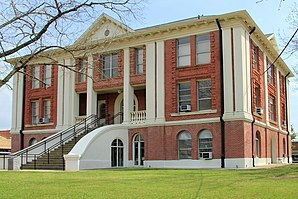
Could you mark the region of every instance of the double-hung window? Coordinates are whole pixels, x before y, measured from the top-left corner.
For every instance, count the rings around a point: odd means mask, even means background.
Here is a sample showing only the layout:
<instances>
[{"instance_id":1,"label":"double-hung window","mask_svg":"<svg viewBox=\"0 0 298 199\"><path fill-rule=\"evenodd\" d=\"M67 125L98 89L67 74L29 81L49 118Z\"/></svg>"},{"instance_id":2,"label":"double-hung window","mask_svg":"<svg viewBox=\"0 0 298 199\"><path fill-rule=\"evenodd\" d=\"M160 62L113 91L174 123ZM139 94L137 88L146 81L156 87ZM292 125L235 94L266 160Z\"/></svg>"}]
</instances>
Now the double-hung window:
<instances>
[{"instance_id":1,"label":"double-hung window","mask_svg":"<svg viewBox=\"0 0 298 199\"><path fill-rule=\"evenodd\" d=\"M51 109L51 102L48 98L46 101L45 99L43 103L44 107L44 118L46 118L50 119Z\"/></svg>"},{"instance_id":2,"label":"double-hung window","mask_svg":"<svg viewBox=\"0 0 298 199\"><path fill-rule=\"evenodd\" d=\"M275 99L272 97L271 96L269 100L270 106L270 119L271 121L275 121Z\"/></svg>"},{"instance_id":3,"label":"double-hung window","mask_svg":"<svg viewBox=\"0 0 298 199\"><path fill-rule=\"evenodd\" d=\"M258 52L258 47L255 45L253 45L253 65L254 69L258 71L259 69L259 67L258 62L259 64L258 59L259 59Z\"/></svg>"},{"instance_id":4,"label":"double-hung window","mask_svg":"<svg viewBox=\"0 0 298 199\"><path fill-rule=\"evenodd\" d=\"M32 124L37 124L39 121L39 105L38 101L33 101L31 102L32 114Z\"/></svg>"},{"instance_id":5,"label":"double-hung window","mask_svg":"<svg viewBox=\"0 0 298 199\"><path fill-rule=\"evenodd\" d=\"M256 102L255 100L256 106L256 107L260 107L260 89L259 85L256 85L255 88L255 98Z\"/></svg>"},{"instance_id":6,"label":"double-hung window","mask_svg":"<svg viewBox=\"0 0 298 199\"><path fill-rule=\"evenodd\" d=\"M37 65L33 67L32 68L32 89L39 88L40 71L40 67L41 66Z\"/></svg>"},{"instance_id":7,"label":"double-hung window","mask_svg":"<svg viewBox=\"0 0 298 199\"><path fill-rule=\"evenodd\" d=\"M79 67L79 82L86 82L86 77L87 73L86 75L87 63L86 58L84 58L80 60Z\"/></svg>"},{"instance_id":8,"label":"double-hung window","mask_svg":"<svg viewBox=\"0 0 298 199\"><path fill-rule=\"evenodd\" d=\"M177 66L179 67L186 66L190 66L190 56L191 58L190 51L190 37L185 37L187 38L182 38L177 40L178 49L177 54Z\"/></svg>"},{"instance_id":9,"label":"double-hung window","mask_svg":"<svg viewBox=\"0 0 298 199\"><path fill-rule=\"evenodd\" d=\"M178 98L179 102L178 103L179 107L178 107L180 112L182 106L186 107L188 104L190 107L191 103L191 83L189 82L182 82L184 83L179 83L178 86L179 91L178 94L179 95Z\"/></svg>"},{"instance_id":10,"label":"double-hung window","mask_svg":"<svg viewBox=\"0 0 298 199\"><path fill-rule=\"evenodd\" d=\"M44 68L44 83L46 84L45 86L46 88L51 86L51 74L52 76L51 72L52 66L50 65L45 65Z\"/></svg>"},{"instance_id":11,"label":"double-hung window","mask_svg":"<svg viewBox=\"0 0 298 199\"><path fill-rule=\"evenodd\" d=\"M142 48L138 48L137 50L136 48L136 74L143 74L143 58L144 50Z\"/></svg>"},{"instance_id":12,"label":"double-hung window","mask_svg":"<svg viewBox=\"0 0 298 199\"><path fill-rule=\"evenodd\" d=\"M205 34L203 35L197 35L196 40L196 63L199 64L206 64L210 63L210 36L209 34Z\"/></svg>"},{"instance_id":13,"label":"double-hung window","mask_svg":"<svg viewBox=\"0 0 298 199\"><path fill-rule=\"evenodd\" d=\"M267 70L269 83L273 85L274 85L274 66L272 65L268 62L268 67L267 65L268 69Z\"/></svg>"},{"instance_id":14,"label":"double-hung window","mask_svg":"<svg viewBox=\"0 0 298 199\"><path fill-rule=\"evenodd\" d=\"M106 55L103 58L103 65L102 74L102 78L105 79L116 77L118 76L118 54L116 53L112 53L114 54Z\"/></svg>"},{"instance_id":15,"label":"double-hung window","mask_svg":"<svg viewBox=\"0 0 298 199\"><path fill-rule=\"evenodd\" d=\"M208 79L204 80L199 80L198 83L198 109L199 111L204 110L210 110L212 107L212 86L211 79Z\"/></svg>"}]
</instances>

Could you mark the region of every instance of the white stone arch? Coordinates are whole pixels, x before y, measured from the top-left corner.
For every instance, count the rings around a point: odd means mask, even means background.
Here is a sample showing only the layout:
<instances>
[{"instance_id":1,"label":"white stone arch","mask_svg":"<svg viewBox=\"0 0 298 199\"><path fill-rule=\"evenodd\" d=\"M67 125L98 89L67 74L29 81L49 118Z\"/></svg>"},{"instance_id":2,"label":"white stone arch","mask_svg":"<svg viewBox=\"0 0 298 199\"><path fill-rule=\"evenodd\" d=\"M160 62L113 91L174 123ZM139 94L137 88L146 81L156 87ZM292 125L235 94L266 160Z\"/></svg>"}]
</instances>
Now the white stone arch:
<instances>
[{"instance_id":1,"label":"white stone arch","mask_svg":"<svg viewBox=\"0 0 298 199\"><path fill-rule=\"evenodd\" d=\"M121 110L121 103L123 99L123 92L119 94L116 99L114 105L114 115L120 112ZM138 100L135 94L134 93L135 109L137 112L138 110ZM114 119L114 123L117 124L121 123L120 122L120 118L118 117Z\"/></svg>"}]
</instances>

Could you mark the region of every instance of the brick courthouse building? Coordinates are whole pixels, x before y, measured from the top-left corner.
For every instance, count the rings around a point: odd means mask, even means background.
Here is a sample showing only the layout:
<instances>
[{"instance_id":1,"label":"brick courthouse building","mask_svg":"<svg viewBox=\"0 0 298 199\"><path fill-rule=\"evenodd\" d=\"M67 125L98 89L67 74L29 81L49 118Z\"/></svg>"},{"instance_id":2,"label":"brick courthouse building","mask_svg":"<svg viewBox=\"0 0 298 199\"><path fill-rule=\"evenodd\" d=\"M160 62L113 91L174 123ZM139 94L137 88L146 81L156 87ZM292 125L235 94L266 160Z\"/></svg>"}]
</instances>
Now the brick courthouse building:
<instances>
[{"instance_id":1,"label":"brick courthouse building","mask_svg":"<svg viewBox=\"0 0 298 199\"><path fill-rule=\"evenodd\" d=\"M75 58L60 50L51 51L46 54L52 59L39 58L32 61L26 69L27 72L47 83L46 87L39 81L17 74L14 78L12 137L12 151L17 152L22 146L27 147L45 139L50 135L72 126L77 121L92 114L97 115L105 126L95 129L80 140L74 147L70 153L64 156L67 170L102 168L117 166L132 167L137 166L167 168L242 168L275 163L291 163L291 145L289 133L289 79L293 74L281 58L269 67L278 55L278 48L273 34L265 35L245 10L216 16L192 18L137 30L132 30L104 13L95 22L70 48L83 47L87 50L75 51ZM60 65L75 65L80 72L73 72ZM23 92L25 86L24 114L22 114ZM23 136L19 136L24 118Z\"/></svg>"}]
</instances>

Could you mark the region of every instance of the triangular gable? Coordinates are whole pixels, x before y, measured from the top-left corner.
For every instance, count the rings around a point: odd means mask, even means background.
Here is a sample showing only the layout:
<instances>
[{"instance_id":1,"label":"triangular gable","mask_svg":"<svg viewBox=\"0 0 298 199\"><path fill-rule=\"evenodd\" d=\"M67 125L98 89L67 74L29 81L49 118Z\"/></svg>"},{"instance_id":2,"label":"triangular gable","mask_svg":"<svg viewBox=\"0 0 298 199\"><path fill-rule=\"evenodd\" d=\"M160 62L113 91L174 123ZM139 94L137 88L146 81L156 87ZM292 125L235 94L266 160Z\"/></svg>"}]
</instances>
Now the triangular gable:
<instances>
[{"instance_id":1,"label":"triangular gable","mask_svg":"<svg viewBox=\"0 0 298 199\"><path fill-rule=\"evenodd\" d=\"M87 43L98 40L112 38L131 32L135 32L134 31L124 24L118 21L106 14L101 14L98 18L84 33L80 36L74 44Z\"/></svg>"},{"instance_id":2,"label":"triangular gable","mask_svg":"<svg viewBox=\"0 0 298 199\"><path fill-rule=\"evenodd\" d=\"M272 45L273 48L278 52L279 52L279 50L277 42L275 38L275 36L272 32L271 34L267 34L265 35L269 41Z\"/></svg>"}]
</instances>

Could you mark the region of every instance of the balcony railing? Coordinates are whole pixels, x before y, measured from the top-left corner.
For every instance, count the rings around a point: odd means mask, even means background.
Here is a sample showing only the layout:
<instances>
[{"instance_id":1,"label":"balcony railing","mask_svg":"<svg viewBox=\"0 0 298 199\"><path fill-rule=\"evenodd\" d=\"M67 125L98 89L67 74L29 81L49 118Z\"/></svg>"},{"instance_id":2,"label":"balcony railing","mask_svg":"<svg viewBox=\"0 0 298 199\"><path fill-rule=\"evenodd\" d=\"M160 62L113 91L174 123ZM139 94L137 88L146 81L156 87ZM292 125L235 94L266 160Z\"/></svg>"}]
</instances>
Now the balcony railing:
<instances>
[{"instance_id":1,"label":"balcony railing","mask_svg":"<svg viewBox=\"0 0 298 199\"><path fill-rule=\"evenodd\" d=\"M131 118L130 121L132 124L136 124L145 123L146 119L146 110L142 110L144 111L139 111L131 112L130 114Z\"/></svg>"}]
</instances>

